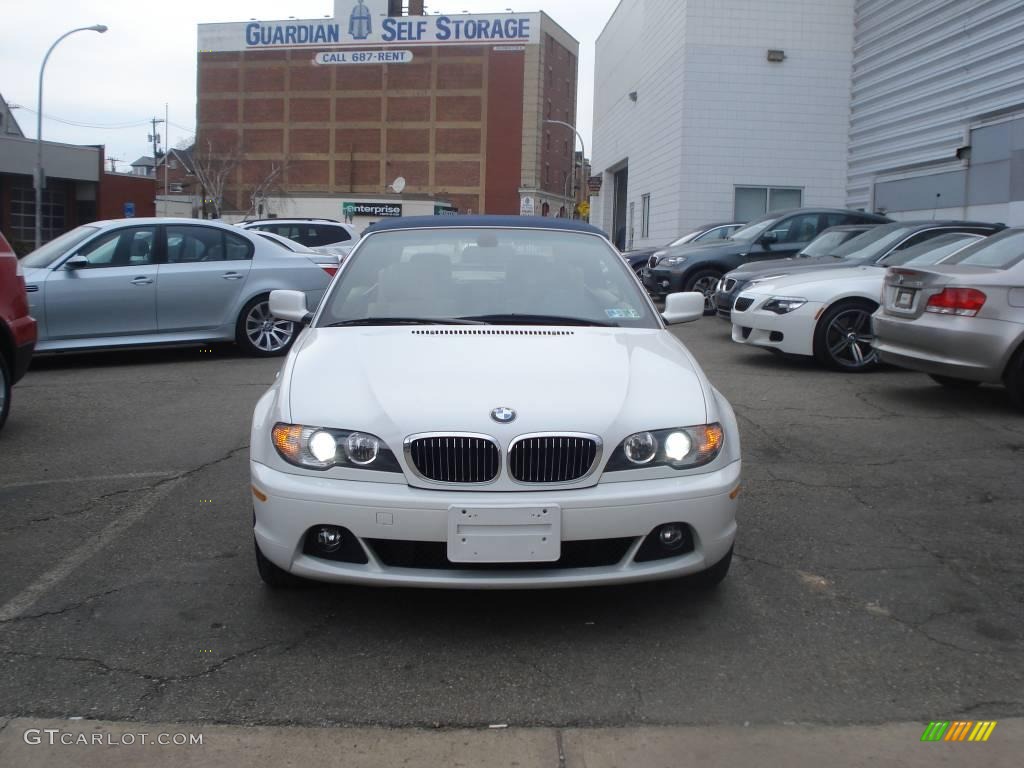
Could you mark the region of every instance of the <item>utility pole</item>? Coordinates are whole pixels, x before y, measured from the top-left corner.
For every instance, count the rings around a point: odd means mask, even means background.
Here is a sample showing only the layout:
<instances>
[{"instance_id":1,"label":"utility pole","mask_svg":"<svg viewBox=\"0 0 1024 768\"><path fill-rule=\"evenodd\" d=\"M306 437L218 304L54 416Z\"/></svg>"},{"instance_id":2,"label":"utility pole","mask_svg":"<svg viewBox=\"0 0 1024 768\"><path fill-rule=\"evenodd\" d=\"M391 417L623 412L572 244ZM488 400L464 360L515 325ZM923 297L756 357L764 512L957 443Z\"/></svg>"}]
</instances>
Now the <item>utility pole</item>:
<instances>
[{"instance_id":1,"label":"utility pole","mask_svg":"<svg viewBox=\"0 0 1024 768\"><path fill-rule=\"evenodd\" d=\"M165 197L169 195L169 183L168 168L169 164L168 151L165 149L164 178L164 193ZM165 103L165 132L169 133L169 110L168 103ZM164 143L166 147L169 143L169 141Z\"/></svg>"},{"instance_id":2,"label":"utility pole","mask_svg":"<svg viewBox=\"0 0 1024 768\"><path fill-rule=\"evenodd\" d=\"M119 158L109 157L107 159L111 166L111 172L116 174L116 163L123 161Z\"/></svg>"},{"instance_id":3,"label":"utility pole","mask_svg":"<svg viewBox=\"0 0 1024 768\"><path fill-rule=\"evenodd\" d=\"M162 119L154 118L151 119L152 128L152 132L148 138L152 143L153 149L154 171L154 180L157 176L157 157L158 145L160 142L160 135L157 131L157 125L166 122Z\"/></svg>"}]
</instances>

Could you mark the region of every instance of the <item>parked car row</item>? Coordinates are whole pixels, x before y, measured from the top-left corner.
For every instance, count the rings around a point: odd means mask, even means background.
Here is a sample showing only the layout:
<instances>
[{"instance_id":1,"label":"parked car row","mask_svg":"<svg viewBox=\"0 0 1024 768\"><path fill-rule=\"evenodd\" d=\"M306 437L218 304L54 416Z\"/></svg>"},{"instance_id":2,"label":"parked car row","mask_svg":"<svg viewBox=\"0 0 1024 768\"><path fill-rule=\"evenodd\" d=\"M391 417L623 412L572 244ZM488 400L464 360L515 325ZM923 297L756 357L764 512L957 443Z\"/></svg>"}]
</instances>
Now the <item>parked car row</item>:
<instances>
[{"instance_id":1,"label":"parked car row","mask_svg":"<svg viewBox=\"0 0 1024 768\"><path fill-rule=\"evenodd\" d=\"M715 313L714 296L720 280L728 272L752 262L773 260L794 256L806 247L823 231L834 226L881 223L890 221L883 216L854 210L805 208L771 213L736 230L724 241L686 243L658 251L651 256L641 275L645 287L655 298L682 291L698 291L706 295L705 314Z\"/></svg>"},{"instance_id":2,"label":"parked car row","mask_svg":"<svg viewBox=\"0 0 1024 768\"><path fill-rule=\"evenodd\" d=\"M865 231L851 232L849 226L829 229L795 258L751 263L725 274L717 286L714 303L718 316L732 323L732 341L782 354L811 357L827 367L846 372L867 372L882 362L924 372L944 386L965 388L984 383L1005 384L1014 403L1024 408L1024 228L1007 229L1004 225L972 221L919 221L872 225Z\"/></svg>"}]
</instances>

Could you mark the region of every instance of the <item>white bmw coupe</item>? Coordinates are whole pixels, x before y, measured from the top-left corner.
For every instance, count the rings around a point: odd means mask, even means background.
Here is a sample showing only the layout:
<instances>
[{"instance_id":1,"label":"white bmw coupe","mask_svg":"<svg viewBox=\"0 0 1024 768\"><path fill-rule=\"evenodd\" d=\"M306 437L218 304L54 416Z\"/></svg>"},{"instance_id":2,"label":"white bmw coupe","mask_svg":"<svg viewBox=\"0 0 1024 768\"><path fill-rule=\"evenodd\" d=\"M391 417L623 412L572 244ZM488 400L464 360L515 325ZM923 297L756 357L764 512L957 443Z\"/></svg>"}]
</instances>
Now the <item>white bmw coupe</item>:
<instances>
[{"instance_id":1,"label":"white bmw coupe","mask_svg":"<svg viewBox=\"0 0 1024 768\"><path fill-rule=\"evenodd\" d=\"M269 304L276 317L306 325L254 414L251 439L251 475L257 567L265 583L285 587L306 579L408 587L525 588L584 586L688 576L696 585L713 586L725 578L732 557L741 469L739 435L733 410L667 325L697 320L704 311L700 293L671 294L661 315L603 233L587 224L550 218L466 216L399 219L372 227L340 270L319 307L308 310L301 292L274 291Z\"/></svg>"}]
</instances>

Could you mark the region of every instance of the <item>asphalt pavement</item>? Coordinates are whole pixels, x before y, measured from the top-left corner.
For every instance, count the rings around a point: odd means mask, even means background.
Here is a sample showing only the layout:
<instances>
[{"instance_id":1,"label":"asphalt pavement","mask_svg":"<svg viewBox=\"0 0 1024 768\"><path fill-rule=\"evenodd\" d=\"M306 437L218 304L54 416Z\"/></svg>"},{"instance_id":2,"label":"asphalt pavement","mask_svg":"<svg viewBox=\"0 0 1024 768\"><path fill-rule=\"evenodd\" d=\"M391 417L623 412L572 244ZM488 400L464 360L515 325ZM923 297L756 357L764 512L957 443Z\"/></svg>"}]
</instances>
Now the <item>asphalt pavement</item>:
<instances>
[{"instance_id":1,"label":"asphalt pavement","mask_svg":"<svg viewBox=\"0 0 1024 768\"><path fill-rule=\"evenodd\" d=\"M227 348L148 351L39 358L14 393L12 414L0 438L0 718L85 718L114 721L293 726L547 727L857 725L1024 717L1024 420L998 388L950 392L921 375L890 369L862 375L842 375L732 344L724 321L708 318L677 331L739 413L745 470L736 558L727 581L713 594L697 594L676 583L540 592L451 592L324 586L291 593L270 592L259 582L253 561L247 459L249 420L254 402L272 381L280 361L247 359ZM676 393L651 388L644 396L669 399Z\"/></svg>"}]
</instances>

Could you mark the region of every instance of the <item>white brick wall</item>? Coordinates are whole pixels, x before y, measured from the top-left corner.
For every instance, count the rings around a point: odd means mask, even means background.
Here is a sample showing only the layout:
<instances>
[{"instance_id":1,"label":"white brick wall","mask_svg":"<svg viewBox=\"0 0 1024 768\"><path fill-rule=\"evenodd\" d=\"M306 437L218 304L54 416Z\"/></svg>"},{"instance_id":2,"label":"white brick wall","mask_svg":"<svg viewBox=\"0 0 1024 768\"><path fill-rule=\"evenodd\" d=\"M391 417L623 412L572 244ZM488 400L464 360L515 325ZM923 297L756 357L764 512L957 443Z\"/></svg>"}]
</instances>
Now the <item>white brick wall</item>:
<instances>
[{"instance_id":1,"label":"white brick wall","mask_svg":"<svg viewBox=\"0 0 1024 768\"><path fill-rule=\"evenodd\" d=\"M636 208L634 248L664 243L689 227L733 217L735 185L765 185L803 187L805 205L841 206L845 200L846 162L854 0L623 0L597 42L596 58L593 167L596 174L629 159L629 200ZM612 175L607 173L601 195L593 199L592 222L612 232ZM650 193L652 206L650 238L640 238L640 195ZM766 62L767 49L784 49L787 59L781 63ZM638 91L636 104L627 99L630 90Z\"/></svg>"}]
</instances>

